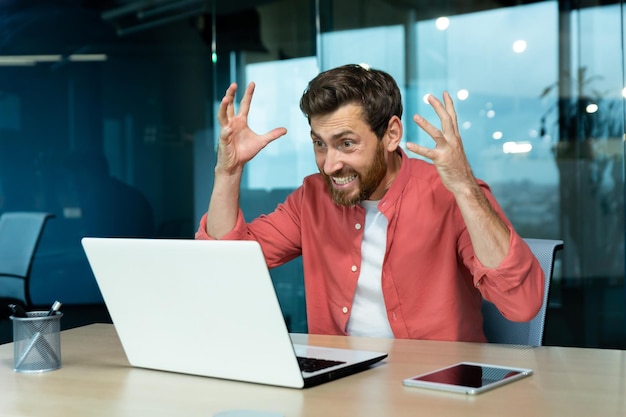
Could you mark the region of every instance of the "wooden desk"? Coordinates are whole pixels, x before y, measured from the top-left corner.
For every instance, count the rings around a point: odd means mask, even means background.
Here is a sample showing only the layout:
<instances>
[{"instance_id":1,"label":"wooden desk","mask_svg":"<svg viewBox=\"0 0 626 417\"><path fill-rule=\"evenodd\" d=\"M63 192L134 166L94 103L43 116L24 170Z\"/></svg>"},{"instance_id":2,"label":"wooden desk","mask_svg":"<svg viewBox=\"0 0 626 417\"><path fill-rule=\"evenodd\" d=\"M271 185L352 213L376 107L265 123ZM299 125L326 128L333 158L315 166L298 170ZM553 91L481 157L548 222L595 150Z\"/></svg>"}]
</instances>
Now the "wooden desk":
<instances>
[{"instance_id":1,"label":"wooden desk","mask_svg":"<svg viewBox=\"0 0 626 417\"><path fill-rule=\"evenodd\" d=\"M113 326L109 324L96 324L61 332L63 369L39 374L15 374L12 368L13 344L0 345L0 415L4 417L15 416L158 416L177 417L196 416L209 417L220 411L236 409L251 409L277 412L285 416L345 417L358 416L396 417L409 416L503 416L508 417L571 416L626 416L626 351L552 347L530 348L485 344L377 339L308 335L292 335L295 341L329 346L388 351L390 356L376 367L356 375L308 389L299 390L244 383L133 368L129 366ZM536 373L532 376L477 396L439 392L402 386L401 379L453 363L465 360L532 368Z\"/></svg>"}]
</instances>

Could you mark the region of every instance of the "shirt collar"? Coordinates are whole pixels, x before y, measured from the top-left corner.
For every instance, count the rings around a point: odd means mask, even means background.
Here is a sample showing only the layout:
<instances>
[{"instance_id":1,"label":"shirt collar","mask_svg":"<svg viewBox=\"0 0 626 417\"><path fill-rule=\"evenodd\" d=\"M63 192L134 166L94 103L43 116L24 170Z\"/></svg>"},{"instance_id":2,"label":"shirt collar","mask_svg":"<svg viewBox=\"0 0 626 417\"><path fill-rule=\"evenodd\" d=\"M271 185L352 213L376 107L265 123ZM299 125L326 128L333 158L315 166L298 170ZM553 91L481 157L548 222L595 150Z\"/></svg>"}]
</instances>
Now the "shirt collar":
<instances>
[{"instance_id":1,"label":"shirt collar","mask_svg":"<svg viewBox=\"0 0 626 417\"><path fill-rule=\"evenodd\" d=\"M402 148L398 147L396 151L401 157L401 164L400 169L397 174L390 187L381 200L379 206L379 210L384 213L385 211L390 209L401 195L410 177L410 165L407 163L408 157Z\"/></svg>"}]
</instances>

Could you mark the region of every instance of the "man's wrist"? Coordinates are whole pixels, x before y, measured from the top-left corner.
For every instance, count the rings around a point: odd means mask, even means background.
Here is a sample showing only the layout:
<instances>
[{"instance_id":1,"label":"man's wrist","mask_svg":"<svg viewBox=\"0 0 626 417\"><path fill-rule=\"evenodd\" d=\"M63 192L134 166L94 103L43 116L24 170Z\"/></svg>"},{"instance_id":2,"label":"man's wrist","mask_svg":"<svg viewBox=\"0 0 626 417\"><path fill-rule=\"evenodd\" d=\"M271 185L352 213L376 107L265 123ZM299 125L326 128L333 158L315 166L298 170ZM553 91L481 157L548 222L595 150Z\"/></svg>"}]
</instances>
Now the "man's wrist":
<instances>
[{"instance_id":1,"label":"man's wrist","mask_svg":"<svg viewBox=\"0 0 626 417\"><path fill-rule=\"evenodd\" d=\"M223 178L229 177L231 178L242 177L243 167L235 167L228 169L221 167L217 164L214 171L215 177L225 177Z\"/></svg>"}]
</instances>

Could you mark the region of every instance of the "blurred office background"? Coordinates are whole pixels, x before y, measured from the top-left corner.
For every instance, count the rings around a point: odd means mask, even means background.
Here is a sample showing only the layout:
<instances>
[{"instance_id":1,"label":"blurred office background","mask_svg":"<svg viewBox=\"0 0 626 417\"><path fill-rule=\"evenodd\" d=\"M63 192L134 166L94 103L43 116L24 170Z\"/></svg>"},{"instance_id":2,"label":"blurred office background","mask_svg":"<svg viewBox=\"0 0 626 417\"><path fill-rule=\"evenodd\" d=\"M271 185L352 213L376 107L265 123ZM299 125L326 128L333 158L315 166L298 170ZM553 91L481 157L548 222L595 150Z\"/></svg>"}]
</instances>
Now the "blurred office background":
<instances>
[{"instance_id":1,"label":"blurred office background","mask_svg":"<svg viewBox=\"0 0 626 417\"><path fill-rule=\"evenodd\" d=\"M285 125L289 134L267 147L246 169L241 203L247 218L269 211L315 169L306 119L300 113L297 102L308 81L320 71L346 63L365 63L392 73L404 93L406 140L431 146L433 142L411 123L413 113L438 121L423 96L449 90L455 98L464 144L476 175L488 182L521 236L563 239L566 247L557 257L546 327L545 344L626 348L626 291L624 283L624 180L625 14L623 1L357 0L0 0L0 212L20 210L50 211L57 216L48 222L33 266L31 290L35 304L46 305L59 298L67 306L102 308L102 300L79 242L82 235L192 238L210 197L215 156L216 108L230 81L258 83L250 114L250 123L258 132ZM307 331L300 260L271 271L291 331Z\"/></svg>"}]
</instances>

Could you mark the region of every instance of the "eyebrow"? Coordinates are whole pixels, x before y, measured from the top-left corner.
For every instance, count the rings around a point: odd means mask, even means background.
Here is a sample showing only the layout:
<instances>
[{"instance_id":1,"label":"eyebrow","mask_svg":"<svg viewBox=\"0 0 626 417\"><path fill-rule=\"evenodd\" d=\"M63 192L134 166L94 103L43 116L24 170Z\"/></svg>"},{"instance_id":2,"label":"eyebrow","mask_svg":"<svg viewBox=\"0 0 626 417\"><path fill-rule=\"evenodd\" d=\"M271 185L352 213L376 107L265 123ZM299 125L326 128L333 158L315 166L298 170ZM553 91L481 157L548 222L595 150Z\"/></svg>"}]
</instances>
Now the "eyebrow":
<instances>
[{"instance_id":1,"label":"eyebrow","mask_svg":"<svg viewBox=\"0 0 626 417\"><path fill-rule=\"evenodd\" d=\"M352 130L347 129L336 133L331 136L330 140L332 141L336 141L347 135L352 134L355 132ZM311 136L318 139L322 139L320 135L318 134L313 130L310 131Z\"/></svg>"}]
</instances>

